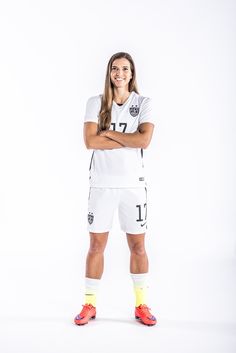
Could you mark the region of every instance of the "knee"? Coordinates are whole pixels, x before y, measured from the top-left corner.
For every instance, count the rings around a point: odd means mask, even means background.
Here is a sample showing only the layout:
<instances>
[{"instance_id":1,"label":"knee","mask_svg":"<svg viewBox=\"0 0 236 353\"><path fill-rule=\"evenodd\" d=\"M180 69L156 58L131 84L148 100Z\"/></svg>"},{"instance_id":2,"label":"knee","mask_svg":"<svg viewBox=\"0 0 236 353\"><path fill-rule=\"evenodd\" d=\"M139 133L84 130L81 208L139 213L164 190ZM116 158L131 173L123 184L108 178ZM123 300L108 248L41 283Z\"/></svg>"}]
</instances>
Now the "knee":
<instances>
[{"instance_id":1,"label":"knee","mask_svg":"<svg viewBox=\"0 0 236 353\"><path fill-rule=\"evenodd\" d=\"M142 256L146 255L146 251L144 245L142 244L137 244L139 243L135 244L131 247L131 254L138 256Z\"/></svg>"},{"instance_id":2,"label":"knee","mask_svg":"<svg viewBox=\"0 0 236 353\"><path fill-rule=\"evenodd\" d=\"M92 254L102 254L104 251L105 245L99 242L95 241L90 244L89 253Z\"/></svg>"}]
</instances>

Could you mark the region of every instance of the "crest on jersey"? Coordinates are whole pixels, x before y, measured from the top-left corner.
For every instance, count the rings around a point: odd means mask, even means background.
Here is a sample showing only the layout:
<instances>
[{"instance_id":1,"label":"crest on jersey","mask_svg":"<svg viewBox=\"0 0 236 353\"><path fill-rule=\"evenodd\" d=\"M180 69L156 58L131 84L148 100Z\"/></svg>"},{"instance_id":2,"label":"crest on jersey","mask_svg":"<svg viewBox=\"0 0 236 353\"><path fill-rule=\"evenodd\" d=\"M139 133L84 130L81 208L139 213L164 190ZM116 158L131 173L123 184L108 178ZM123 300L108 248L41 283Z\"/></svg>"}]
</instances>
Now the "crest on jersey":
<instances>
[{"instance_id":1,"label":"crest on jersey","mask_svg":"<svg viewBox=\"0 0 236 353\"><path fill-rule=\"evenodd\" d=\"M94 217L93 213L89 212L88 215L88 223L91 225L93 223Z\"/></svg>"},{"instance_id":2,"label":"crest on jersey","mask_svg":"<svg viewBox=\"0 0 236 353\"><path fill-rule=\"evenodd\" d=\"M131 116L136 117L139 113L139 108L136 104L135 107L133 104L129 109Z\"/></svg>"}]
</instances>

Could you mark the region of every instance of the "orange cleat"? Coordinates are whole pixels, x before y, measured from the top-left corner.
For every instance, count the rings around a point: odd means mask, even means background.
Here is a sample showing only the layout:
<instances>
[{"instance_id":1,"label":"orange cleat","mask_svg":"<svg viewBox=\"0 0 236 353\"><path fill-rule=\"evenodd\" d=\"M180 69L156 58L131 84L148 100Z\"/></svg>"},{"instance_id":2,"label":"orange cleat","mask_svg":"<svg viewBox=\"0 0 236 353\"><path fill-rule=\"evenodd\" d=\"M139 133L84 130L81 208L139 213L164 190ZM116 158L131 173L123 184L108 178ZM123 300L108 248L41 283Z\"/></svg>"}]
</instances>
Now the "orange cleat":
<instances>
[{"instance_id":1,"label":"orange cleat","mask_svg":"<svg viewBox=\"0 0 236 353\"><path fill-rule=\"evenodd\" d=\"M145 325L150 326L152 326L156 324L156 318L149 312L150 308L146 307L148 306L144 304L142 304L135 308L135 318Z\"/></svg>"},{"instance_id":2,"label":"orange cleat","mask_svg":"<svg viewBox=\"0 0 236 353\"><path fill-rule=\"evenodd\" d=\"M75 317L74 322L77 325L82 325L87 324L90 319L95 319L96 317L96 308L91 304L84 304L83 307L82 311Z\"/></svg>"}]
</instances>

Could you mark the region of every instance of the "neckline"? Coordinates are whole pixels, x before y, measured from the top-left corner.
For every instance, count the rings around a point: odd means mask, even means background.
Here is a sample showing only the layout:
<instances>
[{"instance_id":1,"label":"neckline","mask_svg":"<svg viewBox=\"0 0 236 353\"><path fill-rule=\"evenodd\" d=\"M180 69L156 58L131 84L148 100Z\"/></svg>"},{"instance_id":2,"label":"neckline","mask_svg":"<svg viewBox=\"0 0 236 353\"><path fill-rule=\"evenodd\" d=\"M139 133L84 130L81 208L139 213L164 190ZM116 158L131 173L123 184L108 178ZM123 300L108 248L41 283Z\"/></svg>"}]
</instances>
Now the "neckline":
<instances>
[{"instance_id":1,"label":"neckline","mask_svg":"<svg viewBox=\"0 0 236 353\"><path fill-rule=\"evenodd\" d=\"M113 100L113 104L116 106L120 108L127 104L128 101L130 100L134 93L134 91L132 91L129 96L124 103L121 104L121 105L117 103Z\"/></svg>"}]
</instances>

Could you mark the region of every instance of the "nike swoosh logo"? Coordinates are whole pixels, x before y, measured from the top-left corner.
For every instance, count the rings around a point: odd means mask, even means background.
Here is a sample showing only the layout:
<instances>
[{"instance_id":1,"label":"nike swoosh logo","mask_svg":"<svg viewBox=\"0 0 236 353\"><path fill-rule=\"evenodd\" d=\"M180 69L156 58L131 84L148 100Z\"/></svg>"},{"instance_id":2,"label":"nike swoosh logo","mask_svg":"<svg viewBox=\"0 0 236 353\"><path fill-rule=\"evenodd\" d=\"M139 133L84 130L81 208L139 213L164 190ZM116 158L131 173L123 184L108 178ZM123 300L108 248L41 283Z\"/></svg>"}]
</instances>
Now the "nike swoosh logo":
<instances>
[{"instance_id":1,"label":"nike swoosh logo","mask_svg":"<svg viewBox=\"0 0 236 353\"><path fill-rule=\"evenodd\" d=\"M142 224L141 225L142 228L145 224L146 225L147 222L146 222Z\"/></svg>"}]
</instances>

